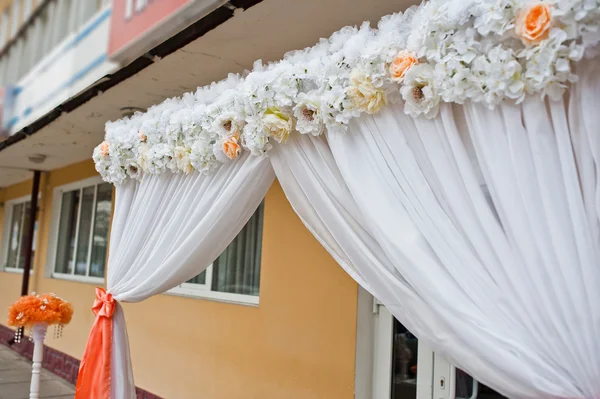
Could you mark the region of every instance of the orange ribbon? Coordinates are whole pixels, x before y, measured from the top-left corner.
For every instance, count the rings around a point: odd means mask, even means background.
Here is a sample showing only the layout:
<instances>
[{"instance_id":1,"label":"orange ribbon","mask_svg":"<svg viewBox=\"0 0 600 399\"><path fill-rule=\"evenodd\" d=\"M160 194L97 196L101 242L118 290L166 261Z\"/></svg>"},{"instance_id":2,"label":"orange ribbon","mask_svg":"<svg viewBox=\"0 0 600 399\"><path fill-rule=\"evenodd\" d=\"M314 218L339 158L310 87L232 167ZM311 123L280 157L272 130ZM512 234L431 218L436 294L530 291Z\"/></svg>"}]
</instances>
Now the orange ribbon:
<instances>
[{"instance_id":1,"label":"orange ribbon","mask_svg":"<svg viewBox=\"0 0 600 399\"><path fill-rule=\"evenodd\" d=\"M111 373L112 329L112 317L116 306L116 302L111 295L101 288L96 288L96 297L92 310L96 316L95 320L88 338L82 359L80 365L76 388L76 394L75 399L110 399L111 387L110 389Z\"/></svg>"}]
</instances>

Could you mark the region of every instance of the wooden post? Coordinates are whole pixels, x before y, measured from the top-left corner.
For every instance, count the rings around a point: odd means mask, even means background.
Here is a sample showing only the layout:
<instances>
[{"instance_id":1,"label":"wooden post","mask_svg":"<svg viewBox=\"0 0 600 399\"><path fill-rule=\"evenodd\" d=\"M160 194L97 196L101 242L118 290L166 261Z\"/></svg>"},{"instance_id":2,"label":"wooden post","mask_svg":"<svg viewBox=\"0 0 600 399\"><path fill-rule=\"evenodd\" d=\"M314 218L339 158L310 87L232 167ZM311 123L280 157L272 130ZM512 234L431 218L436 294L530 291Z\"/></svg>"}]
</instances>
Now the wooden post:
<instances>
[{"instance_id":1,"label":"wooden post","mask_svg":"<svg viewBox=\"0 0 600 399\"><path fill-rule=\"evenodd\" d=\"M43 355L44 342L47 330L47 325L44 323L38 323L33 326L33 337L34 345L32 371L32 377L30 387L30 399L40 399L40 376L42 367Z\"/></svg>"}]
</instances>

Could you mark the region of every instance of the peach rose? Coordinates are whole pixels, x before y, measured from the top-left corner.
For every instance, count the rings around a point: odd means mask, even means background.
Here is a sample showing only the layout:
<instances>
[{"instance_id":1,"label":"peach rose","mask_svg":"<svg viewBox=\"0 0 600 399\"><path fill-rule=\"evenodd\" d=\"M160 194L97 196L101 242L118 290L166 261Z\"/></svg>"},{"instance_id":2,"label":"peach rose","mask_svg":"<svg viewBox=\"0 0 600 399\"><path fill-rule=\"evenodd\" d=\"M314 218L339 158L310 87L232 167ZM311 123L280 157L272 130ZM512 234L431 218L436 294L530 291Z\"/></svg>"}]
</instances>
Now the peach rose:
<instances>
[{"instance_id":1,"label":"peach rose","mask_svg":"<svg viewBox=\"0 0 600 399\"><path fill-rule=\"evenodd\" d=\"M109 143L105 141L100 144L99 149L100 154L105 157L109 155Z\"/></svg>"},{"instance_id":2,"label":"peach rose","mask_svg":"<svg viewBox=\"0 0 600 399\"><path fill-rule=\"evenodd\" d=\"M408 51L400 51L396 56L391 64L389 68L390 76L391 80L398 82L401 82L404 78L406 72L414 65L419 63L417 59L413 53Z\"/></svg>"},{"instance_id":3,"label":"peach rose","mask_svg":"<svg viewBox=\"0 0 600 399\"><path fill-rule=\"evenodd\" d=\"M223 142L222 148L223 146L223 151L228 158L233 159L234 159L240 154L241 150L237 137L233 136L228 138Z\"/></svg>"},{"instance_id":4,"label":"peach rose","mask_svg":"<svg viewBox=\"0 0 600 399\"><path fill-rule=\"evenodd\" d=\"M517 34L525 44L531 44L536 43L548 37L551 24L551 20L550 9L548 5L543 3L536 3L528 6L521 10L516 17L515 26L515 30Z\"/></svg>"},{"instance_id":5,"label":"peach rose","mask_svg":"<svg viewBox=\"0 0 600 399\"><path fill-rule=\"evenodd\" d=\"M144 144L147 140L147 136L140 130L138 137L139 137L140 142L144 142Z\"/></svg>"}]
</instances>

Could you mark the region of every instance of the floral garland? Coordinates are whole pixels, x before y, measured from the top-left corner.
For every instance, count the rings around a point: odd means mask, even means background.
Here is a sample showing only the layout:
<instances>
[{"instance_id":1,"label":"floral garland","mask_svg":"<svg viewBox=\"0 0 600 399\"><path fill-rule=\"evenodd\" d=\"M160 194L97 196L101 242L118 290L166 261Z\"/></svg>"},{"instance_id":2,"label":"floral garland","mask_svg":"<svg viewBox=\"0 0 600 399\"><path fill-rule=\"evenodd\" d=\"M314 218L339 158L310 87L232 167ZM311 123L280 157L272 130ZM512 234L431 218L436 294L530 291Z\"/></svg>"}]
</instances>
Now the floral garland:
<instances>
[{"instance_id":1,"label":"floral garland","mask_svg":"<svg viewBox=\"0 0 600 399\"><path fill-rule=\"evenodd\" d=\"M263 157L271 149L273 141L283 144L294 129L302 134L320 135L326 131L345 131L350 120L364 113L375 114L388 103L403 102L405 112L413 116L436 117L440 102L463 103L467 101L482 103L492 108L504 100L522 101L526 95L537 94L555 99L560 98L570 83L578 81L572 66L584 56L595 57L600 39L600 0L432 0L403 12L384 17L375 30L365 23L360 27L346 27L311 48L286 54L280 62L264 65L259 60L247 76L231 75L225 80L166 101L132 117L106 123L106 140L93 151L96 168L106 181L118 184L128 178L139 178L145 173L157 174L166 171L189 173L195 170L205 174L235 158L245 149Z\"/></svg>"}]
</instances>

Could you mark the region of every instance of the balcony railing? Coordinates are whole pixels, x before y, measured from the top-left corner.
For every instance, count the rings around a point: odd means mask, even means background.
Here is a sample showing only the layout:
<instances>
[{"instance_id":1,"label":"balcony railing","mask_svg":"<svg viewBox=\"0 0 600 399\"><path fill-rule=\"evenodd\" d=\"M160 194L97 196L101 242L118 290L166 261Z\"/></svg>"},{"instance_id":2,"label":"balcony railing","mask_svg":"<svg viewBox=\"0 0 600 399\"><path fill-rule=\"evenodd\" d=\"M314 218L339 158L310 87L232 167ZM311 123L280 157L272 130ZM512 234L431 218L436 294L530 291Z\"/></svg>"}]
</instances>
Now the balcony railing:
<instances>
[{"instance_id":1,"label":"balcony railing","mask_svg":"<svg viewBox=\"0 0 600 399\"><path fill-rule=\"evenodd\" d=\"M32 14L27 18L14 35L4 46L0 51L0 86L16 83L30 71L45 55L49 53L71 33L79 29L105 5L111 0L47 0L41 2ZM0 20L0 36L14 30L17 19L5 15ZM26 8L28 3L17 0L12 5L13 15L17 15L22 3ZM12 19L11 27L5 25Z\"/></svg>"}]
</instances>

